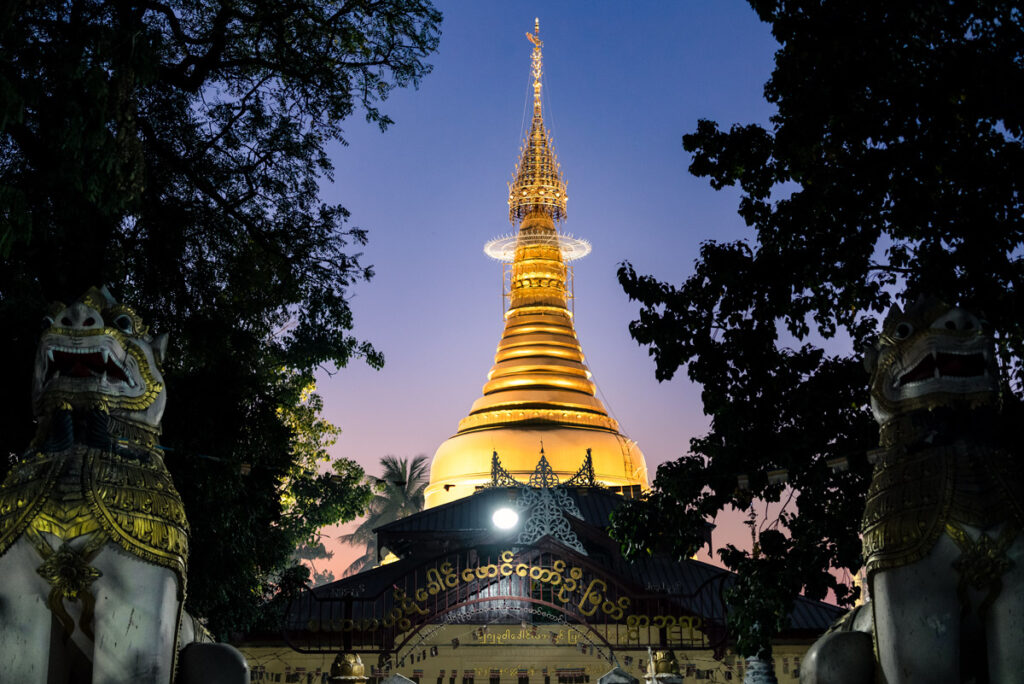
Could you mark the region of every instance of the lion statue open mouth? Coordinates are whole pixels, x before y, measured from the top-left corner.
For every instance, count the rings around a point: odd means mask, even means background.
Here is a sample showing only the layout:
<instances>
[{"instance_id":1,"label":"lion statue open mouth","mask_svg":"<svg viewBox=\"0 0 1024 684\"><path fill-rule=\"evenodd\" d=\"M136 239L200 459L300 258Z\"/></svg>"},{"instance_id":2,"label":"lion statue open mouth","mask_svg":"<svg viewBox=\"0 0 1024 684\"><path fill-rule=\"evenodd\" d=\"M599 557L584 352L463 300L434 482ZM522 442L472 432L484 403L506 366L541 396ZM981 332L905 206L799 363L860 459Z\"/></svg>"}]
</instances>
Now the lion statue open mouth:
<instances>
[{"instance_id":1,"label":"lion statue open mouth","mask_svg":"<svg viewBox=\"0 0 1024 684\"><path fill-rule=\"evenodd\" d=\"M922 298L905 312L894 306L886 318L876 347L868 351L865 363L871 373L871 405L877 422L883 427L898 416L922 409L957 406L968 408L995 404L998 398L999 378L992 339L983 320L965 310L949 306L934 298Z\"/></svg>"},{"instance_id":2,"label":"lion statue open mouth","mask_svg":"<svg viewBox=\"0 0 1024 684\"><path fill-rule=\"evenodd\" d=\"M70 305L55 304L43 321L44 328L36 355L32 390L33 406L43 429L47 429L49 418L62 407L78 411L99 408L110 415L115 436L155 443L166 402L166 396L160 363L166 351L167 335L152 336L140 317L127 306L115 302L108 292L94 288Z\"/></svg>"}]
</instances>

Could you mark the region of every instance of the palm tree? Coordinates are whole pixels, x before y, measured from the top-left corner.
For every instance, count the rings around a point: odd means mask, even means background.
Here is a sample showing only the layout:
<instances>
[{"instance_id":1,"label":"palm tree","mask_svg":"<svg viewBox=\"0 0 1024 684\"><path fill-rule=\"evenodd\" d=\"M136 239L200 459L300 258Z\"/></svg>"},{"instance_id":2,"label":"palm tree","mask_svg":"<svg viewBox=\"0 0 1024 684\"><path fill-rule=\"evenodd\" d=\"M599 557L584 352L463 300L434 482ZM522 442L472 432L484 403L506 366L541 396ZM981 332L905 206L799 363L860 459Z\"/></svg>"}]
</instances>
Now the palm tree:
<instances>
[{"instance_id":1,"label":"palm tree","mask_svg":"<svg viewBox=\"0 0 1024 684\"><path fill-rule=\"evenodd\" d=\"M377 541L374 529L422 510L424 506L424 493L429 477L427 456L422 454L411 459L387 455L381 459L383 474L381 478L373 478L377 485L377 491L368 507L366 518L353 533L337 537L339 541L353 545L365 545L366 553L356 560L341 575L347 577L376 566L378 554Z\"/></svg>"}]
</instances>

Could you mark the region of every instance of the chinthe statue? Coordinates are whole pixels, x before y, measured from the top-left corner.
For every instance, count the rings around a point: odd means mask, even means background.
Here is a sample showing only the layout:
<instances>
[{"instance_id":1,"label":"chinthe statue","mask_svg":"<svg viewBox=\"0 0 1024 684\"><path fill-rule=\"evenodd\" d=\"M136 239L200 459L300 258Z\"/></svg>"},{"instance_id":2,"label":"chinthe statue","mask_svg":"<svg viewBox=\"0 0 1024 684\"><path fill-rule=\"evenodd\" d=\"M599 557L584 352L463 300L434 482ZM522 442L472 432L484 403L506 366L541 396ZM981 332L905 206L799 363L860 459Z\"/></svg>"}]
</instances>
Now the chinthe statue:
<instances>
[{"instance_id":1,"label":"chinthe statue","mask_svg":"<svg viewBox=\"0 0 1024 684\"><path fill-rule=\"evenodd\" d=\"M182 630L188 641L204 639L194 620L183 615L189 532L183 505L157 446L166 394L160 365L166 351L167 336L153 336L136 312L114 300L106 289L93 288L71 305L55 304L45 319L34 367L32 398L38 429L34 441L0 486L0 670L3 680L28 684L90 681L105 684L129 682L171 683ZM217 645L218 657L227 654L235 671L246 669L238 651Z\"/></svg>"},{"instance_id":2,"label":"chinthe statue","mask_svg":"<svg viewBox=\"0 0 1024 684\"><path fill-rule=\"evenodd\" d=\"M864 360L871 375L871 405L880 429L880 448L870 455L875 463L862 523L865 562L872 601L841 620L810 649L801 669L802 682L835 684L941 682L1020 682L1024 676L1024 535L1024 510L1022 466L1016 441L1003 438L1008 433L1000 409L1000 385L993 340L978 316L924 296L905 312L894 306L888 315L877 343Z\"/></svg>"}]
</instances>

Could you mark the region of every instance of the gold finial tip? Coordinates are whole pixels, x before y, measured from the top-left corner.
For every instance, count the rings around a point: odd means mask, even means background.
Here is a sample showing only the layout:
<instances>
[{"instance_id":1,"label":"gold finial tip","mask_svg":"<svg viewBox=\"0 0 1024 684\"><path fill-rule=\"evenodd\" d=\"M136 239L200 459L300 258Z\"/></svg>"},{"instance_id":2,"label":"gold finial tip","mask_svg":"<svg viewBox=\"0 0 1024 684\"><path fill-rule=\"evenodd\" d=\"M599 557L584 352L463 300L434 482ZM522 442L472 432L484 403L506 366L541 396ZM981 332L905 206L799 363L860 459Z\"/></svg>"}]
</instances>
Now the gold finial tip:
<instances>
[{"instance_id":1,"label":"gold finial tip","mask_svg":"<svg viewBox=\"0 0 1024 684\"><path fill-rule=\"evenodd\" d=\"M528 32L525 34L529 41L533 44L535 49L539 49L541 47L542 43L539 38L539 19L535 19L535 32L532 34Z\"/></svg>"}]
</instances>

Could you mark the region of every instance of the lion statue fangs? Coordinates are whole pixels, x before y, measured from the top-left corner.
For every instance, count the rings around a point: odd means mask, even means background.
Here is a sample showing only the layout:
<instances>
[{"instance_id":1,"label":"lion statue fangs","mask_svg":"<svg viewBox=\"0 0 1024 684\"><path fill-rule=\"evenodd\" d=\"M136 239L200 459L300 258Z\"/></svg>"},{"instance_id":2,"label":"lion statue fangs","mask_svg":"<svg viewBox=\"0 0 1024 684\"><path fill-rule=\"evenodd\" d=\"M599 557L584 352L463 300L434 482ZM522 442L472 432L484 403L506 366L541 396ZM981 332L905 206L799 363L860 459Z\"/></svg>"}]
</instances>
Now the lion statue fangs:
<instances>
[{"instance_id":1,"label":"lion statue fangs","mask_svg":"<svg viewBox=\"0 0 1024 684\"><path fill-rule=\"evenodd\" d=\"M905 312L895 306L886 318L877 345L868 351L865 364L871 374L872 410L880 426L880 448L871 454L875 467L862 525L865 558L873 600L849 612L810 648L801 667L801 681L813 684L851 684L923 682L1004 682L1019 681L1024 665L1020 636L1024 629L1024 539L1020 533L1024 512L1019 496L1023 482L1020 459L997 443L999 384L993 342L978 317L931 297L921 297Z\"/></svg>"},{"instance_id":2,"label":"lion statue fangs","mask_svg":"<svg viewBox=\"0 0 1024 684\"><path fill-rule=\"evenodd\" d=\"M248 682L248 668L241 654L230 646L212 643L200 624L182 611L188 553L188 527L182 504L157 445L166 397L160 364L166 351L166 336L152 336L137 313L116 301L105 287L91 289L70 305L55 304L46 316L35 362L32 401L39 427L33 443L0 486L0 628L0 669L4 680L43 684L71 681L171 683L179 649L183 645L180 684L204 682L234 684Z\"/></svg>"}]
</instances>

